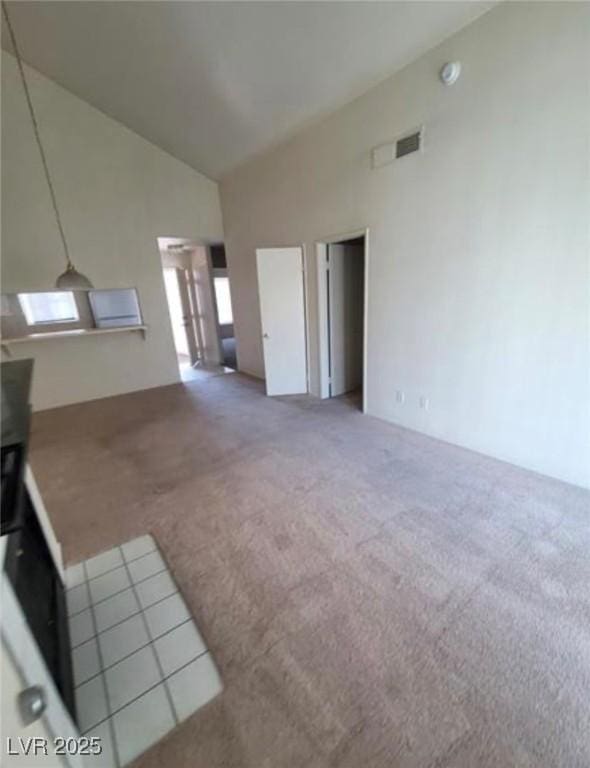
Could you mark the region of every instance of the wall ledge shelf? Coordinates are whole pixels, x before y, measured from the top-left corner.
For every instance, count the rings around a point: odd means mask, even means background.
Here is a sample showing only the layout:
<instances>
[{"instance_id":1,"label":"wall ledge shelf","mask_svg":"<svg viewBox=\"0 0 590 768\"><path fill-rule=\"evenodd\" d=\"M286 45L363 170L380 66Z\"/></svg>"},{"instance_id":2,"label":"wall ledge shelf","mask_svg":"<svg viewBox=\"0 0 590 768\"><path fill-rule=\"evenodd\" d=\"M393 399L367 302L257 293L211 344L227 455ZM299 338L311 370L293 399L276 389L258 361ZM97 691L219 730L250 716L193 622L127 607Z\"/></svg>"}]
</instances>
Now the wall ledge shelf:
<instances>
[{"instance_id":1,"label":"wall ledge shelf","mask_svg":"<svg viewBox=\"0 0 590 768\"><path fill-rule=\"evenodd\" d=\"M86 338L84 337L129 332L140 332L144 341L148 325L142 325L123 326L100 328L88 328L46 332L48 333L35 333L13 338L2 338L1 343L2 350L9 356L12 355L11 346L20 344L70 338Z\"/></svg>"}]
</instances>

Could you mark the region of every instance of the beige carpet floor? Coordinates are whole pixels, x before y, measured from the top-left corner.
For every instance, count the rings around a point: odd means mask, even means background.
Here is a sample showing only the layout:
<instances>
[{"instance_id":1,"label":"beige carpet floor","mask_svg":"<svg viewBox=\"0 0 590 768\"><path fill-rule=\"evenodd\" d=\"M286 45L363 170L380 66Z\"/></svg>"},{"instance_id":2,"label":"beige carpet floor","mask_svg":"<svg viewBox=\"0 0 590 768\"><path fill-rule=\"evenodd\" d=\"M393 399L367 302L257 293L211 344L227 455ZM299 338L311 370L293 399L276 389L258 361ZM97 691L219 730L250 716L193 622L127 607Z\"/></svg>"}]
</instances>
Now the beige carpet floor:
<instances>
[{"instance_id":1,"label":"beige carpet floor","mask_svg":"<svg viewBox=\"0 0 590 768\"><path fill-rule=\"evenodd\" d=\"M323 402L308 398L265 399L260 382L232 375L82 404L34 416L32 464L68 560L78 560L148 531L155 535L218 663L226 687L222 695L136 761L138 768L328 768L550 768L590 767L590 498L587 492L363 416L346 400Z\"/></svg>"}]
</instances>

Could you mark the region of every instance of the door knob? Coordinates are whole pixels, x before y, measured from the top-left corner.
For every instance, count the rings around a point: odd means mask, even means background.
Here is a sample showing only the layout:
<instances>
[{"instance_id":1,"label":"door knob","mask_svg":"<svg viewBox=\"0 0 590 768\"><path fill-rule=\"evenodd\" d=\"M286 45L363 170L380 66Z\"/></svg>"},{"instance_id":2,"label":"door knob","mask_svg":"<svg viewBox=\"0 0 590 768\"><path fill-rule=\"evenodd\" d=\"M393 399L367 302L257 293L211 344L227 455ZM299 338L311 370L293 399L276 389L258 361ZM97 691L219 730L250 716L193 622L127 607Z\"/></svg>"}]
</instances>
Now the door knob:
<instances>
[{"instance_id":1,"label":"door knob","mask_svg":"<svg viewBox=\"0 0 590 768\"><path fill-rule=\"evenodd\" d=\"M42 686L36 685L25 689L18 694L18 705L23 724L28 725L40 718L46 709L47 703L45 690Z\"/></svg>"},{"instance_id":2,"label":"door knob","mask_svg":"<svg viewBox=\"0 0 590 768\"><path fill-rule=\"evenodd\" d=\"M268 339L269 337L270 336L266 333L263 333L263 337L264 339Z\"/></svg>"}]
</instances>

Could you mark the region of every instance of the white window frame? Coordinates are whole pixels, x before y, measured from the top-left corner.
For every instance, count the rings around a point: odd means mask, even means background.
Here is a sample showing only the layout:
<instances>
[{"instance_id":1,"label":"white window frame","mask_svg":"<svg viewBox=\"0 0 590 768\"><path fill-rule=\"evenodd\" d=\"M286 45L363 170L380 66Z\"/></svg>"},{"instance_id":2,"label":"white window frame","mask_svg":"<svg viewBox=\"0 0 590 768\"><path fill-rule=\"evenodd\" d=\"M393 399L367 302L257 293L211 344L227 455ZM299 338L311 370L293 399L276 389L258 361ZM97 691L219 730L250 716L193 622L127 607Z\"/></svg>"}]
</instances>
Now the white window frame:
<instances>
[{"instance_id":1,"label":"white window frame","mask_svg":"<svg viewBox=\"0 0 590 768\"><path fill-rule=\"evenodd\" d=\"M73 291L48 291L46 292L24 293L18 293L19 303L27 324L30 328L31 327L80 323L79 311ZM46 317L39 319L30 297L41 296L52 296L56 294L62 297L68 297L72 313L72 317Z\"/></svg>"}]
</instances>

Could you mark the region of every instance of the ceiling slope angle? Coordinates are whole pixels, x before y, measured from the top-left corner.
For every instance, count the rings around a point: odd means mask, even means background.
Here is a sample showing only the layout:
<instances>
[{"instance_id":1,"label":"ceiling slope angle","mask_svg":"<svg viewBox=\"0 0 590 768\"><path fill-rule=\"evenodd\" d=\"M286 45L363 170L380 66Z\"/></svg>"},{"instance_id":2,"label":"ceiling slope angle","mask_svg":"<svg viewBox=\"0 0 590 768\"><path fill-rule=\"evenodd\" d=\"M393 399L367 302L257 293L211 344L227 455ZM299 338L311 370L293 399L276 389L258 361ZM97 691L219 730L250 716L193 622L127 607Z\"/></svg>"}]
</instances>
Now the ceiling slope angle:
<instances>
[{"instance_id":1,"label":"ceiling slope angle","mask_svg":"<svg viewBox=\"0 0 590 768\"><path fill-rule=\"evenodd\" d=\"M196 2L64 2L19 0L8 4L24 60L57 83L195 169L215 179L364 93L489 9L493 2ZM10 43L3 29L2 46L10 51Z\"/></svg>"}]
</instances>

